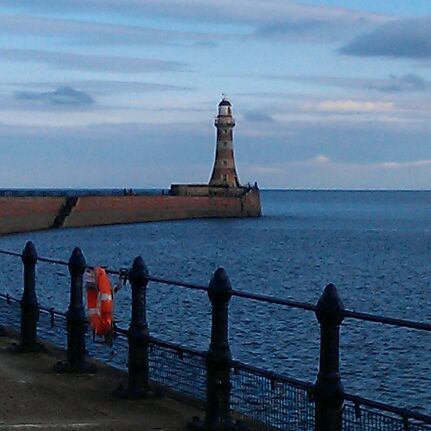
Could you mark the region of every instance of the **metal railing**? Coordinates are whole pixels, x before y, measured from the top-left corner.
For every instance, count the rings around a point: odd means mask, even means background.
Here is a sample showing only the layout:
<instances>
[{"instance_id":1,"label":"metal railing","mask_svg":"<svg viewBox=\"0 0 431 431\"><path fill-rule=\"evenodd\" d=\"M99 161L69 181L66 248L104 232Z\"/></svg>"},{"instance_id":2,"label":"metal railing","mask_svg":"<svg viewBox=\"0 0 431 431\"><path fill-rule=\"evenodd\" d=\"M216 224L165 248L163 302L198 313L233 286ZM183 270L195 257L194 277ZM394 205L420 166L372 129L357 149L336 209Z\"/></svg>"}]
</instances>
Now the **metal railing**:
<instances>
[{"instance_id":1,"label":"metal railing","mask_svg":"<svg viewBox=\"0 0 431 431\"><path fill-rule=\"evenodd\" d=\"M345 310L333 285L328 285L317 305L231 289L229 279L222 269L217 270L208 286L149 275L142 258L137 258L128 274L132 289L132 319L129 329L114 327L119 338L114 342L126 348L120 341L127 337L129 345L128 363L129 373L128 386L118 393L136 396L153 392L152 385L156 384L205 403L206 415L203 422L195 420L189 424L192 429L223 424L235 427L239 419L261 428L276 428L286 430L307 430L330 431L407 430L420 431L431 430L431 417L411 410L396 407L348 393L343 390L338 372L339 326L344 318L355 319L423 331L431 331L431 324ZM321 346L320 369L316 384L302 381L245 364L231 359L227 333L228 304L231 296L315 312L321 326ZM2 306L21 309L21 330L19 347L26 352L37 346L37 324L39 312L48 318L48 326L54 329L56 319L63 321L59 328L67 327L67 361L59 366L58 370L91 371L85 358L86 323L82 299L82 274L87 266L80 249L75 249L69 261L39 257L32 243L28 243L22 254L0 249L0 254L22 258L24 265L24 292L21 300L0 292ZM212 305L212 328L210 349L206 352L195 350L176 344L156 339L148 333L145 314L145 293L149 281L205 292L209 295ZM37 261L68 266L71 276L71 302L66 313L38 304L35 292L35 270ZM119 271L107 269L107 273L120 275ZM1 314L3 324L11 323Z\"/></svg>"},{"instance_id":2,"label":"metal railing","mask_svg":"<svg viewBox=\"0 0 431 431\"><path fill-rule=\"evenodd\" d=\"M74 196L78 197L91 196L112 196L135 195L143 196L150 195L157 195L168 194L169 190L167 189L135 189L127 188L119 189L114 189L0 189L0 197L27 197L31 196L36 197L70 197Z\"/></svg>"}]
</instances>

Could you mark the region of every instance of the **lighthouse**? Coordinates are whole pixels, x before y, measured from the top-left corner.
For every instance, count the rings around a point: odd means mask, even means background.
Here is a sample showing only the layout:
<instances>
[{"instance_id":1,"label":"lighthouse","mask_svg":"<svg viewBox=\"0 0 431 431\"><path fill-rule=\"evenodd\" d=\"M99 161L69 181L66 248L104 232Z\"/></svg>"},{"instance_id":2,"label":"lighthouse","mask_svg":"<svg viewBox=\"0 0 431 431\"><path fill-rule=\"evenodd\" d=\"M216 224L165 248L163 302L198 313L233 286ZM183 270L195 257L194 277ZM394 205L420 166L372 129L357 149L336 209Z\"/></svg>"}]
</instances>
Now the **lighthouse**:
<instances>
[{"instance_id":1,"label":"lighthouse","mask_svg":"<svg viewBox=\"0 0 431 431\"><path fill-rule=\"evenodd\" d=\"M196 216L201 217L257 217L261 215L260 193L257 183L242 186L239 181L235 166L233 146L233 129L235 125L231 102L224 96L218 105L218 114L214 123L217 133L214 165L209 183L177 184L171 184L169 192L170 197L180 196L184 200L176 200L181 217L192 218ZM193 198L188 201L187 197Z\"/></svg>"},{"instance_id":2,"label":"lighthouse","mask_svg":"<svg viewBox=\"0 0 431 431\"><path fill-rule=\"evenodd\" d=\"M218 106L218 113L214 124L217 130L217 134L215 158L213 169L209 184L211 186L236 187L240 187L235 165L233 147L233 128L235 125L235 121L232 114L232 105L226 97L223 97Z\"/></svg>"}]
</instances>

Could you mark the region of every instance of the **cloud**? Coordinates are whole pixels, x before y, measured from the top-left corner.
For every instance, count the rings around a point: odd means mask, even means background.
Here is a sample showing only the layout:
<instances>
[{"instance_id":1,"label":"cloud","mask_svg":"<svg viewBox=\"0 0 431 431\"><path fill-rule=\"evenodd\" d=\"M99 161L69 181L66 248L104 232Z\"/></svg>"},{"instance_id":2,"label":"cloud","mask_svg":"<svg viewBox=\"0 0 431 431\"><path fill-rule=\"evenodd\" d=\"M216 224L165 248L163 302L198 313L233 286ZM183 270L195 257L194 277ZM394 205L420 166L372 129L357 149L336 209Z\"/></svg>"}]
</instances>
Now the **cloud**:
<instances>
[{"instance_id":1,"label":"cloud","mask_svg":"<svg viewBox=\"0 0 431 431\"><path fill-rule=\"evenodd\" d=\"M253 122L266 123L270 123L274 122L274 119L268 114L264 112L262 112L255 110L257 111L251 111L245 112L243 116L246 121Z\"/></svg>"},{"instance_id":2,"label":"cloud","mask_svg":"<svg viewBox=\"0 0 431 431\"><path fill-rule=\"evenodd\" d=\"M40 36L42 30L44 37L56 38L62 41L67 40L79 43L98 45L171 45L187 44L194 46L213 47L217 46L215 41L227 37L220 33L215 34L168 30L146 27L74 20L30 16L19 14L0 14L0 33L22 36Z\"/></svg>"},{"instance_id":3,"label":"cloud","mask_svg":"<svg viewBox=\"0 0 431 431\"><path fill-rule=\"evenodd\" d=\"M20 0L19 9L41 12L80 13L101 13L108 17L110 13L120 13L127 16L144 16L149 14L168 18L199 22L214 22L222 24L241 24L251 32L250 36L261 38L286 39L302 42L325 42L337 40L341 37L349 37L361 31L367 31L393 18L387 15L358 11L347 8L304 4L290 0L235 0L209 0L198 2L194 0L111 0L107 1L93 0L56 0L37 0L37 6L33 0ZM151 41L151 30L147 32L133 29L113 29L114 37L107 28L100 27L100 37L91 28L83 29L83 34L94 40L101 39L103 34L108 38L128 39L132 44L134 38L146 42ZM219 40L207 35L178 34L178 39L193 39L200 43L214 43ZM156 40L169 41L171 38L168 32L155 34ZM17 0L3 0L3 4L13 8L17 7ZM64 25L65 33L74 33L74 29ZM54 31L55 23L47 28L48 33Z\"/></svg>"},{"instance_id":4,"label":"cloud","mask_svg":"<svg viewBox=\"0 0 431 431\"><path fill-rule=\"evenodd\" d=\"M322 155L318 155L310 160L294 162L290 163L303 164L325 164L350 166L367 166L376 168L389 169L399 169L418 168L422 167L431 166L431 159L416 160L402 161L390 161L375 163L365 163L343 162L336 162L332 161L329 157Z\"/></svg>"},{"instance_id":5,"label":"cloud","mask_svg":"<svg viewBox=\"0 0 431 431\"><path fill-rule=\"evenodd\" d=\"M356 121L354 116L342 116L337 119L318 116L311 120L301 121L289 119L287 123L277 118L277 127L265 127L265 134L250 133L249 129L259 128L258 123L255 126L238 122L235 138L235 147L240 160L252 164L256 163L257 156L260 164L269 165L285 161L301 160L316 164L320 161L325 162L327 157L332 162L355 163L384 163L389 161L404 162L412 160L431 160L431 146L423 144L431 139L431 125L427 122L406 124L401 122L376 121L374 113L365 121Z\"/></svg>"},{"instance_id":6,"label":"cloud","mask_svg":"<svg viewBox=\"0 0 431 431\"><path fill-rule=\"evenodd\" d=\"M94 99L88 94L82 91L80 91L68 86L63 86L48 92L21 91L15 93L14 97L19 100L38 102L50 105L59 106L67 106L72 107L81 106L88 106L94 104Z\"/></svg>"},{"instance_id":7,"label":"cloud","mask_svg":"<svg viewBox=\"0 0 431 431\"><path fill-rule=\"evenodd\" d=\"M64 70L96 71L122 73L128 73L167 72L176 72L183 71L185 65L179 62L131 57L88 55L49 51L22 49L0 49L0 60L14 62L22 62L47 64L57 69Z\"/></svg>"},{"instance_id":8,"label":"cloud","mask_svg":"<svg viewBox=\"0 0 431 431\"><path fill-rule=\"evenodd\" d=\"M431 16L421 18L405 19L389 22L379 27L372 32L355 37L351 42L341 48L339 52L346 55L365 57L377 57L375 56L394 58L423 59L427 59L431 58Z\"/></svg>"},{"instance_id":9,"label":"cloud","mask_svg":"<svg viewBox=\"0 0 431 431\"><path fill-rule=\"evenodd\" d=\"M260 174L268 175L266 174L273 175L277 175L282 173L282 169L279 167L264 166L258 165L248 165L247 168L248 172L257 175L262 175Z\"/></svg>"},{"instance_id":10,"label":"cloud","mask_svg":"<svg viewBox=\"0 0 431 431\"><path fill-rule=\"evenodd\" d=\"M349 117L349 122L362 123L365 128L369 122L387 124L401 124L405 127L425 127L431 115L431 100L428 93L407 97L393 93L380 91L376 94L364 91L363 82L361 85L357 85L358 91L345 91L333 92L323 91L319 93L303 92L290 92L276 91L270 92L236 93L235 96L238 101L236 111L241 112L260 110L275 119L277 123L277 129L295 121L303 121L310 124L319 123L323 120L329 123L344 121ZM256 136L269 132L264 128L253 127L253 122L249 122L245 133Z\"/></svg>"},{"instance_id":11,"label":"cloud","mask_svg":"<svg viewBox=\"0 0 431 431\"><path fill-rule=\"evenodd\" d=\"M426 166L430 166L431 164L431 160L426 159L424 160L419 160L404 162L385 162L377 164L376 165L376 166L384 168L395 169L416 168Z\"/></svg>"},{"instance_id":12,"label":"cloud","mask_svg":"<svg viewBox=\"0 0 431 431\"><path fill-rule=\"evenodd\" d=\"M82 88L88 91L100 92L105 94L126 93L158 93L162 92L191 91L195 89L194 87L176 85L150 82L134 81L104 80L81 80L75 84L78 85Z\"/></svg>"},{"instance_id":13,"label":"cloud","mask_svg":"<svg viewBox=\"0 0 431 431\"><path fill-rule=\"evenodd\" d=\"M313 40L317 34L325 35L328 39L336 39L339 32L339 27L335 26L332 22L326 22L322 20L316 20L303 19L297 20L285 21L281 23L272 23L261 26L256 30L255 35L258 37L272 39L284 39L292 41L305 40Z\"/></svg>"},{"instance_id":14,"label":"cloud","mask_svg":"<svg viewBox=\"0 0 431 431\"><path fill-rule=\"evenodd\" d=\"M431 83L428 81L415 74L408 74L398 77L392 75L388 81L384 82L380 82L370 83L369 88L384 92L393 92L397 93L408 92L420 92L428 90L431 86Z\"/></svg>"},{"instance_id":15,"label":"cloud","mask_svg":"<svg viewBox=\"0 0 431 431\"><path fill-rule=\"evenodd\" d=\"M0 125L0 178L5 187L68 187L138 187L166 187L172 182L207 181L212 165L215 141L211 121L185 122L156 124L141 116L142 124L122 123L109 123L109 117L103 112L104 124L78 127L73 120L70 127L59 127L55 121L43 127ZM251 125L238 121L234 144L238 172L243 183L257 181L260 185L269 187L322 188L431 188L431 165L424 162L431 159L431 147L423 143L431 140L431 127L428 122L426 129L407 129L397 125L384 125L371 122L365 126L354 123L348 118L334 124L323 120L315 123L294 121L287 124L277 121L277 127L266 127L267 131L262 137L251 137L243 134ZM90 169L96 157L98 161L98 170ZM35 167L44 177L34 178Z\"/></svg>"},{"instance_id":16,"label":"cloud","mask_svg":"<svg viewBox=\"0 0 431 431\"><path fill-rule=\"evenodd\" d=\"M103 124L96 126L74 127L15 127L5 126L0 123L0 177L3 187L124 187L128 185L132 187L168 187L171 182L204 182L208 180L213 162L213 152L215 143L212 130L204 131L195 125L176 124L175 126L155 124Z\"/></svg>"},{"instance_id":17,"label":"cloud","mask_svg":"<svg viewBox=\"0 0 431 431\"><path fill-rule=\"evenodd\" d=\"M266 39L281 40L292 42L306 42L310 43L317 42L334 42L352 37L352 35L375 28L376 23L376 19L365 14L361 14L346 10L345 13L340 13L335 15L321 16L314 18L308 16L302 17L287 17L279 21L259 26L255 32L255 36Z\"/></svg>"},{"instance_id":18,"label":"cloud","mask_svg":"<svg viewBox=\"0 0 431 431\"><path fill-rule=\"evenodd\" d=\"M324 155L320 154L318 155L312 159L312 162L320 164L326 164L331 162L331 159Z\"/></svg>"},{"instance_id":19,"label":"cloud","mask_svg":"<svg viewBox=\"0 0 431 431\"><path fill-rule=\"evenodd\" d=\"M215 48L219 45L213 40L202 40L194 42L193 46L195 47L202 48ZM218 34L219 35L215 36L216 38L221 39L225 39L226 37L226 35L222 35ZM230 35L228 36L227 36L230 40L234 36ZM235 36L239 39L242 37L239 35Z\"/></svg>"},{"instance_id":20,"label":"cloud","mask_svg":"<svg viewBox=\"0 0 431 431\"><path fill-rule=\"evenodd\" d=\"M361 17L380 22L388 17L382 14L361 12L346 8L326 6L316 6L289 0L267 0L263 2L259 0L238 0L234 3L230 0L208 0L204 2L193 0L112 0L107 1L97 0L51 0L38 0L37 4L32 0L19 0L19 11L24 9L50 12L57 11L65 13L94 12L121 12L125 15L134 15L138 13L149 12L160 15L210 21L222 19L226 19L230 21L259 22L279 20L290 16L295 18L302 17L308 17L312 19L324 19L350 17L356 18ZM13 0L2 0L2 5L17 9L17 2Z\"/></svg>"},{"instance_id":21,"label":"cloud","mask_svg":"<svg viewBox=\"0 0 431 431\"><path fill-rule=\"evenodd\" d=\"M130 93L149 93L160 92L193 91L195 87L182 86L178 85L149 82L121 80L106 80L100 79L98 80L84 80L74 81L68 80L68 86L74 87L78 87L85 92L97 93L102 95L106 95ZM15 86L21 88L35 88L48 91L54 87L62 87L66 84L57 81L55 82L39 82L19 83L9 84L6 86Z\"/></svg>"},{"instance_id":22,"label":"cloud","mask_svg":"<svg viewBox=\"0 0 431 431\"><path fill-rule=\"evenodd\" d=\"M343 100L325 100L320 102L314 103L309 102L303 105L303 110L308 111L346 113L363 113L386 112L390 112L396 109L394 103L390 102L369 101L355 100L351 99Z\"/></svg>"},{"instance_id":23,"label":"cloud","mask_svg":"<svg viewBox=\"0 0 431 431\"><path fill-rule=\"evenodd\" d=\"M378 164L374 163L334 162L327 164L319 164L310 159L306 161L293 161L268 165L259 170L253 165L245 165L242 174L257 179L259 184L263 188L316 189L373 190L430 190L431 186L429 179L431 172L431 160L421 160L403 163L391 162ZM417 167L412 173L412 167Z\"/></svg>"},{"instance_id":24,"label":"cloud","mask_svg":"<svg viewBox=\"0 0 431 431\"><path fill-rule=\"evenodd\" d=\"M431 89L431 82L414 73L410 73L401 76L391 75L386 79L333 77L327 76L296 76L270 75L260 76L264 79L270 79L284 81L303 82L315 85L353 89L364 90L371 90L383 93L399 93L422 92Z\"/></svg>"}]
</instances>

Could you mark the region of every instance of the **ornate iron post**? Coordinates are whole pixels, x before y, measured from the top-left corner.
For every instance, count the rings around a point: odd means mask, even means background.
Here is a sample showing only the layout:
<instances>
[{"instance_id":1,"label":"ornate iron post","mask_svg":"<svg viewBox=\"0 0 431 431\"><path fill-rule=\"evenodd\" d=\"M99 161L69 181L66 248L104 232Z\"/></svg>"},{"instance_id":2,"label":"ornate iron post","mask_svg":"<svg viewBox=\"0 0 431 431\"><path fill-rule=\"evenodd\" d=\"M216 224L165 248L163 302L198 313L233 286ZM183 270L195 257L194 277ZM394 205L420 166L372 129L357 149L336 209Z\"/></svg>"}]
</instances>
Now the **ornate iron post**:
<instances>
[{"instance_id":1,"label":"ornate iron post","mask_svg":"<svg viewBox=\"0 0 431 431\"><path fill-rule=\"evenodd\" d=\"M228 305L232 295L232 290L230 281L224 269L219 267L215 272L209 284L208 294L212 307L212 315L211 340L206 359L207 373L206 393L207 397L206 406L206 416L204 421L202 422L195 416L189 424L189 429L204 430L231 430L244 429L243 425L232 420L230 410L230 392L231 388L230 377L230 369L231 353L228 338Z\"/></svg>"},{"instance_id":2,"label":"ornate iron post","mask_svg":"<svg viewBox=\"0 0 431 431\"><path fill-rule=\"evenodd\" d=\"M86 361L86 354L85 337L87 321L83 301L83 276L86 266L86 261L80 249L77 246L73 251L68 264L69 270L71 277L70 303L66 314L67 322L67 363L60 362L55 366L55 370L59 372L95 373L96 369L95 365L91 364Z\"/></svg>"},{"instance_id":3,"label":"ornate iron post","mask_svg":"<svg viewBox=\"0 0 431 431\"><path fill-rule=\"evenodd\" d=\"M340 325L344 318L344 307L336 288L333 284L329 284L324 290L317 304L316 312L316 316L321 328L320 355L320 362L318 375L315 388L315 402L316 408L315 431L342 431L342 423L343 387L341 380L339 369L339 335Z\"/></svg>"},{"instance_id":4,"label":"ornate iron post","mask_svg":"<svg viewBox=\"0 0 431 431\"><path fill-rule=\"evenodd\" d=\"M128 385L126 389L122 385L114 391L115 395L125 398L146 398L154 396L159 396L160 394L153 391L149 381L149 373L148 344L149 334L146 316L146 289L148 282L148 270L142 257L139 256L134 259L132 267L128 275L132 290L132 305L131 322L128 331L128 341L129 345L128 362Z\"/></svg>"},{"instance_id":5,"label":"ornate iron post","mask_svg":"<svg viewBox=\"0 0 431 431\"><path fill-rule=\"evenodd\" d=\"M38 259L36 248L30 240L26 245L22 253L22 260L24 268L24 289L21 301L21 326L20 341L19 345L13 345L12 350L16 352L26 352L43 351L44 349L42 345L37 342L37 324L39 317L39 310L35 287L36 282L35 278L37 258Z\"/></svg>"}]
</instances>

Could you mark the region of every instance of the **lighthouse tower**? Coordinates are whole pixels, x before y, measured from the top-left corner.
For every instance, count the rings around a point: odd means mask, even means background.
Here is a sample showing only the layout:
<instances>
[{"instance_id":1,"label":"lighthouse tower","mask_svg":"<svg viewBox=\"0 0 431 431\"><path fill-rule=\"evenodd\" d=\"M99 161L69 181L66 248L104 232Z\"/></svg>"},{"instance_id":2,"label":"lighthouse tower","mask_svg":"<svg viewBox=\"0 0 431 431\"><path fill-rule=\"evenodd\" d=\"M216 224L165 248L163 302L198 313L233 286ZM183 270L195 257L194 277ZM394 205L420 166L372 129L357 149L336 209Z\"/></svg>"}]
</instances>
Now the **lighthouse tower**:
<instances>
[{"instance_id":1,"label":"lighthouse tower","mask_svg":"<svg viewBox=\"0 0 431 431\"><path fill-rule=\"evenodd\" d=\"M232 106L225 96L218 105L218 115L215 120L215 126L217 130L217 139L214 165L209 185L211 186L240 187L235 165L233 149L233 128L235 125L235 121L232 115Z\"/></svg>"}]
</instances>

